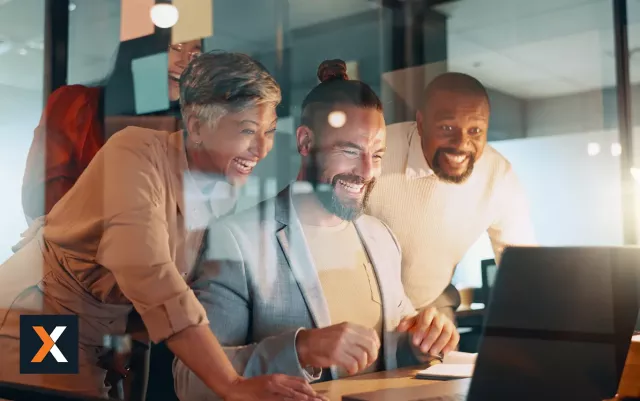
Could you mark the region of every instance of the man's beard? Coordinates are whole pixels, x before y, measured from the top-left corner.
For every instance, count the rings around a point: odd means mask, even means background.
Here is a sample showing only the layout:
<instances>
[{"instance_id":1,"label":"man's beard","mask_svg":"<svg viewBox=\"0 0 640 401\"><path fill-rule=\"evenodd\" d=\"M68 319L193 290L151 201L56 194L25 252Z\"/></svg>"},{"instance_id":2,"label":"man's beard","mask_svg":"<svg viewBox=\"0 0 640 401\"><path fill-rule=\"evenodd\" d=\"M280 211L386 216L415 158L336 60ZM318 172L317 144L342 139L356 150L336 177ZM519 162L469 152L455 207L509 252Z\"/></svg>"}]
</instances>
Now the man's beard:
<instances>
[{"instance_id":1,"label":"man's beard","mask_svg":"<svg viewBox=\"0 0 640 401\"><path fill-rule=\"evenodd\" d=\"M354 221L363 214L369 200L370 194L375 184L375 178L367 182L361 177L350 174L341 174L333 177L331 184L330 190L321 188L315 191L320 202L327 211L343 220L350 221ZM339 184L338 181L342 181L347 183L359 185L364 183L363 193L362 197L358 199L341 199L336 193L336 188Z\"/></svg>"},{"instance_id":2,"label":"man's beard","mask_svg":"<svg viewBox=\"0 0 640 401\"><path fill-rule=\"evenodd\" d=\"M323 176L323 166L319 163L315 165L312 163L307 168L307 179L318 186L314 190L316 195L322 206L330 213L346 221L353 221L363 214L364 210L367 206L370 195L375 183L375 178L366 183L363 177L351 174L339 174L333 177L330 184L317 178ZM336 188L339 181L355 184L364 184L363 193L361 199L356 199L342 200L336 193Z\"/></svg>"},{"instance_id":3,"label":"man's beard","mask_svg":"<svg viewBox=\"0 0 640 401\"><path fill-rule=\"evenodd\" d=\"M432 168L435 174L442 180L450 183L459 184L465 182L469 178L473 171L475 160L475 154L471 153L460 152L450 149L438 148L433 156ZM440 158L444 156L445 153L454 154L465 154L468 158L466 170L462 174L452 175L447 173L440 164Z\"/></svg>"}]
</instances>

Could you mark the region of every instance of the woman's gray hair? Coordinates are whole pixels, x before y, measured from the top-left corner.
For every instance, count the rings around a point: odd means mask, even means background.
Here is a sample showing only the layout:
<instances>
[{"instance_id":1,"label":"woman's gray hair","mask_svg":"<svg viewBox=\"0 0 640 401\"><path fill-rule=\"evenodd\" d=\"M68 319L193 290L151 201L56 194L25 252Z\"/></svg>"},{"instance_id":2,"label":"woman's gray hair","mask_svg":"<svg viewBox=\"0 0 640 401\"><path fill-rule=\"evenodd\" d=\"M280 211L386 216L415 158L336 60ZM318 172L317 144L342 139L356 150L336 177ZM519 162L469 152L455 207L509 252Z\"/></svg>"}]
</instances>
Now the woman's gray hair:
<instances>
[{"instance_id":1,"label":"woman's gray hair","mask_svg":"<svg viewBox=\"0 0 640 401\"><path fill-rule=\"evenodd\" d=\"M180 79L180 106L182 115L185 122L189 115L194 115L210 125L214 125L218 119L228 112L237 112L263 104L272 104L275 108L281 101L281 91L279 85L262 64L247 55L240 53L220 51L214 51L202 54L193 60L182 73Z\"/></svg>"}]
</instances>

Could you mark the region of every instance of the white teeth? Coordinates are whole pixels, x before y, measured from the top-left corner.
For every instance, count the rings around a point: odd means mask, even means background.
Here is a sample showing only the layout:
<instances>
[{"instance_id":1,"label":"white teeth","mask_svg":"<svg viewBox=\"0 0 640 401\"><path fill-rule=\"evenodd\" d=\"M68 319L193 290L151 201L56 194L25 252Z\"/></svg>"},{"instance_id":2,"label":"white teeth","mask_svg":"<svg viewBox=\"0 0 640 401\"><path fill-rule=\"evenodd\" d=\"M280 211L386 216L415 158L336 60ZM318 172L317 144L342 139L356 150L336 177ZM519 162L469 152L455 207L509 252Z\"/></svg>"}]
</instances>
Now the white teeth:
<instances>
[{"instance_id":1,"label":"white teeth","mask_svg":"<svg viewBox=\"0 0 640 401\"><path fill-rule=\"evenodd\" d=\"M467 155L454 155L447 153L445 153L446 158L451 162L456 164L460 164L464 162L467 158Z\"/></svg>"},{"instance_id":2,"label":"white teeth","mask_svg":"<svg viewBox=\"0 0 640 401\"><path fill-rule=\"evenodd\" d=\"M338 180L338 184L339 184L345 188L348 192L355 193L360 193L362 189L364 186L364 184L360 184L348 183L342 180Z\"/></svg>"},{"instance_id":3,"label":"white teeth","mask_svg":"<svg viewBox=\"0 0 640 401\"><path fill-rule=\"evenodd\" d=\"M245 159L235 158L233 161L236 167L241 171L247 173L251 172L253 168L258 164L254 161L250 161Z\"/></svg>"}]
</instances>

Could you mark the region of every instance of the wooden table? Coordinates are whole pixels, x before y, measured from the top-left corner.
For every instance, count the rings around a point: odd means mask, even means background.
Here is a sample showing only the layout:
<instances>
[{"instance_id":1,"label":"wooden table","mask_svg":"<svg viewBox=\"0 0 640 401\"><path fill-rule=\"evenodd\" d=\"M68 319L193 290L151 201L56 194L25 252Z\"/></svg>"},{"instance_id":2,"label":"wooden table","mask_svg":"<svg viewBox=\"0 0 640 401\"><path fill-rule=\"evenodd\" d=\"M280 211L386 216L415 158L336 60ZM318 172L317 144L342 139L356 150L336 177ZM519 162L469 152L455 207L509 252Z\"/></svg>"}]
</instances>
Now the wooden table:
<instances>
[{"instance_id":1,"label":"wooden table","mask_svg":"<svg viewBox=\"0 0 640 401\"><path fill-rule=\"evenodd\" d=\"M329 398L332 401L341 401L343 395L353 394L392 388L401 388L436 383L438 381L433 381L418 379L414 379L415 373L421 368L405 368L392 371L375 373L322 383L314 384L313 388ZM640 397L640 342L632 342L619 387L619 396L636 397Z\"/></svg>"}]
</instances>

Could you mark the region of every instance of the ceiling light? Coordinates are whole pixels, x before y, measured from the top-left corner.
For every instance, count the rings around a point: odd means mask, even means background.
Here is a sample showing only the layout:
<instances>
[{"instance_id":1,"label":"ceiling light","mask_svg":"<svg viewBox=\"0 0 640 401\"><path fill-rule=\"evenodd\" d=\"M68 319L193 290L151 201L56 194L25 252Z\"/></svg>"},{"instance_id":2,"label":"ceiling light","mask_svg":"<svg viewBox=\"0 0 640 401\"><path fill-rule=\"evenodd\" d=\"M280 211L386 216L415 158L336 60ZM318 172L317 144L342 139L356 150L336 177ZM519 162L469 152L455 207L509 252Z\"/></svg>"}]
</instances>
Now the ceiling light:
<instances>
[{"instance_id":1,"label":"ceiling light","mask_svg":"<svg viewBox=\"0 0 640 401\"><path fill-rule=\"evenodd\" d=\"M618 143L613 143L611 146L611 152L612 156L617 157L621 155L622 149L620 144Z\"/></svg>"},{"instance_id":2,"label":"ceiling light","mask_svg":"<svg viewBox=\"0 0 640 401\"><path fill-rule=\"evenodd\" d=\"M23 56L27 55L28 51L26 50L28 49L22 48L18 50L18 53Z\"/></svg>"},{"instance_id":3,"label":"ceiling light","mask_svg":"<svg viewBox=\"0 0 640 401\"><path fill-rule=\"evenodd\" d=\"M70 12L74 11L77 7L75 3L71 2L70 1L68 8L68 9Z\"/></svg>"},{"instance_id":4,"label":"ceiling light","mask_svg":"<svg viewBox=\"0 0 640 401\"><path fill-rule=\"evenodd\" d=\"M177 23L179 17L179 13L177 9L174 5L170 4L155 4L151 9L150 15L152 21L157 27L162 28L169 28L173 26Z\"/></svg>"},{"instance_id":5,"label":"ceiling light","mask_svg":"<svg viewBox=\"0 0 640 401\"><path fill-rule=\"evenodd\" d=\"M599 154L601 149L600 145L597 143L591 142L593 143L589 143L587 147L587 152L589 156L595 156Z\"/></svg>"}]
</instances>

